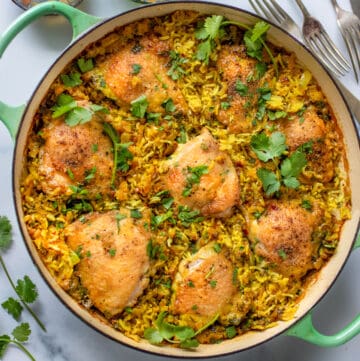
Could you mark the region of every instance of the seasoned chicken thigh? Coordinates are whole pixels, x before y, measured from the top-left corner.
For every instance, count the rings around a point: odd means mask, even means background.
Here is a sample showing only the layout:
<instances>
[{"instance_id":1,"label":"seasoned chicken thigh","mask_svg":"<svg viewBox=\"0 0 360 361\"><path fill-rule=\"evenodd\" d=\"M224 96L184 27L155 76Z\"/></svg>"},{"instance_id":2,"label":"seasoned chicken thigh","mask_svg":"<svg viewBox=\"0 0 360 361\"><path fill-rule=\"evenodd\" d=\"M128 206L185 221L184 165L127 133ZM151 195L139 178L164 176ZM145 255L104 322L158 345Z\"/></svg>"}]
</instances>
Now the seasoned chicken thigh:
<instances>
[{"instance_id":1,"label":"seasoned chicken thigh","mask_svg":"<svg viewBox=\"0 0 360 361\"><path fill-rule=\"evenodd\" d=\"M313 211L306 210L293 202L290 201L286 202L273 202L269 204L264 214L257 220L250 221L249 230L249 237L252 242L256 243L255 252L259 255L263 257L273 265L277 271L287 276L302 277L312 266L312 254L313 250L312 235L316 227L320 223L322 213L315 205Z\"/></svg>"},{"instance_id":2,"label":"seasoned chicken thigh","mask_svg":"<svg viewBox=\"0 0 360 361\"><path fill-rule=\"evenodd\" d=\"M90 194L106 193L111 191L110 183L113 164L112 145L108 136L103 133L102 123L94 117L91 121L71 127L66 124L63 119L56 120L44 129L42 133L45 142L40 151L39 162L39 173L43 178L41 186L44 192L51 192L57 189L57 192L66 194L69 190L69 186L73 184L84 184Z\"/></svg>"},{"instance_id":3,"label":"seasoned chicken thigh","mask_svg":"<svg viewBox=\"0 0 360 361\"><path fill-rule=\"evenodd\" d=\"M149 267L149 261L146 250L151 235L144 228L144 219L136 220L130 216L130 212L125 209L103 213L92 213L68 226L66 230L66 241L71 249L80 255L80 261L76 268L76 275L80 276L81 284L87 291L88 295L94 306L104 313L108 318L120 313L126 306L132 306L148 284L147 272Z\"/></svg>"},{"instance_id":4,"label":"seasoned chicken thigh","mask_svg":"<svg viewBox=\"0 0 360 361\"><path fill-rule=\"evenodd\" d=\"M251 83L248 82L249 76L255 73L256 60L246 55L246 50L244 46L227 46L222 46L222 47L218 56L217 65L218 69L222 72L222 77L228 86L228 95L231 100L229 103L230 107L227 109L221 109L218 115L218 120L229 127L230 132L234 133L245 132L250 130L252 126L251 122L246 119L246 105L250 99L245 95L248 95L244 87L242 91L236 89L240 82L251 90L256 87L258 82L255 81Z\"/></svg>"},{"instance_id":5,"label":"seasoned chicken thigh","mask_svg":"<svg viewBox=\"0 0 360 361\"><path fill-rule=\"evenodd\" d=\"M119 105L129 108L131 102L144 95L147 99L149 112L158 113L164 113L163 103L171 99L176 107L176 111L187 112L187 106L184 97L174 81L167 75L168 69L166 65L169 61L169 57L166 55L169 49L167 44L154 36L148 36L141 39L139 43L134 42L118 49L112 54L108 56L105 62L101 63L89 74L97 84L99 89L107 96L117 101Z\"/></svg>"},{"instance_id":6,"label":"seasoned chicken thigh","mask_svg":"<svg viewBox=\"0 0 360 361\"><path fill-rule=\"evenodd\" d=\"M313 110L309 110L304 113L302 117L295 116L290 120L283 120L280 125L280 130L286 135L286 143L288 146L290 151L293 151L300 146L311 141L311 151L307 156L309 169L314 170L320 180L324 182L328 182L334 177L334 169L332 157L329 147L326 130L326 127L323 120Z\"/></svg>"},{"instance_id":7,"label":"seasoned chicken thigh","mask_svg":"<svg viewBox=\"0 0 360 361\"><path fill-rule=\"evenodd\" d=\"M209 318L213 317L217 313L221 314L223 310L230 306L236 288L232 280L233 274L233 264L227 259L225 251L216 252L215 243L210 243L191 256L184 259L180 262L173 286L175 292L172 304L173 312L179 314L192 314Z\"/></svg>"},{"instance_id":8,"label":"seasoned chicken thigh","mask_svg":"<svg viewBox=\"0 0 360 361\"><path fill-rule=\"evenodd\" d=\"M207 129L203 128L201 134L184 144L180 144L169 160L166 161L167 171L163 178L165 185L178 204L198 210L205 216L225 217L230 215L233 207L237 201L239 196L239 184L238 177L230 157L224 152L219 150L219 145Z\"/></svg>"}]
</instances>

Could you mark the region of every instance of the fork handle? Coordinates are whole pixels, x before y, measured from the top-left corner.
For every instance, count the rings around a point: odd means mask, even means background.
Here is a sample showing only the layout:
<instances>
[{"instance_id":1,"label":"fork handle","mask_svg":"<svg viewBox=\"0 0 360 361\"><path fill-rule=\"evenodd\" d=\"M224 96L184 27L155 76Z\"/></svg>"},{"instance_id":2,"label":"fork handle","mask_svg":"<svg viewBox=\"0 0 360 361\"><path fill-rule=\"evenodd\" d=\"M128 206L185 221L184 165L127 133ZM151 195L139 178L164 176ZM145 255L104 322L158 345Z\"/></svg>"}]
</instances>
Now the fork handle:
<instances>
[{"instance_id":1,"label":"fork handle","mask_svg":"<svg viewBox=\"0 0 360 361\"><path fill-rule=\"evenodd\" d=\"M295 0L302 12L304 16L304 17L308 17L311 16L309 12L301 0Z\"/></svg>"}]
</instances>

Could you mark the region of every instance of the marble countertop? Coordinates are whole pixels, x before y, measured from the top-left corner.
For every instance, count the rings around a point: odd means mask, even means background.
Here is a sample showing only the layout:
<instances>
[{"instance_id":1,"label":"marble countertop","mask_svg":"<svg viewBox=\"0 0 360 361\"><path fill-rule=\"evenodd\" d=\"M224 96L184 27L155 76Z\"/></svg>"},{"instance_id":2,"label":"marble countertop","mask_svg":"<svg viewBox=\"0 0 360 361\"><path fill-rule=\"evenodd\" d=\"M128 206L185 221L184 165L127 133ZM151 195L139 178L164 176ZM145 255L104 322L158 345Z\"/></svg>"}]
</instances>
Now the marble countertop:
<instances>
[{"instance_id":1,"label":"marble countertop","mask_svg":"<svg viewBox=\"0 0 360 361\"><path fill-rule=\"evenodd\" d=\"M24 311L20 321L30 322L33 331L27 346L38 361L110 361L115 360L152 361L165 359L164 358L132 350L109 339L96 332L71 313L55 296L45 283L28 255L17 225L12 197L11 172L14 145L5 127L0 122L0 215L5 215L12 221L14 244L4 257L10 273L16 280L26 274L34 280L38 288L40 297L33 307L48 328L44 334ZM62 17L46 17L35 22L21 33L13 42L0 60L0 99L8 104L16 105L24 103L35 88L39 80L71 38L71 29ZM323 300L316 307L314 313L314 323L321 332L328 334L338 331L359 313L360 299L360 251L352 254L339 278ZM358 359L360 348L360 335L341 347L329 349L317 347L294 338L280 335L274 339L248 351L216 359L215 360L296 361L333 361L349 361ZM346 50L336 25L335 15L329 0L317 1L303 0L309 8L322 21L331 36L341 49ZM137 6L129 0L84 0L80 9L97 16L106 17ZM23 12L9 0L0 0L0 33ZM0 334L9 333L17 324L7 313L0 309ZM0 303L13 294L1 268L0 270ZM279 0L283 7L300 23L301 17L294 0ZM14 347L9 347L4 357L5 361L27 360L26 356ZM360 88L349 75L341 81L360 98ZM247 0L223 0L222 2L252 10ZM340 0L340 4L350 10L349 0Z\"/></svg>"}]
</instances>

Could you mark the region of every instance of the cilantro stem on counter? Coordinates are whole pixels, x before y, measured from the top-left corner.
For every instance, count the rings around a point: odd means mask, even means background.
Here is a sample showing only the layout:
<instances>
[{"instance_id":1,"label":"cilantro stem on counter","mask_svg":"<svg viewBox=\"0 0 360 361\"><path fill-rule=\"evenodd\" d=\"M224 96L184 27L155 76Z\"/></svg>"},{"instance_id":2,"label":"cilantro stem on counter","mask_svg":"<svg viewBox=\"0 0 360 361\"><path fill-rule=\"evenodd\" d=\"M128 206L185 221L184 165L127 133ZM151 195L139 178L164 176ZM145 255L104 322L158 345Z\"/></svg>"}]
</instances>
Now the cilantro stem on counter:
<instances>
[{"instance_id":1,"label":"cilantro stem on counter","mask_svg":"<svg viewBox=\"0 0 360 361\"><path fill-rule=\"evenodd\" d=\"M27 303L32 303L38 298L38 293L35 285L27 275L22 279L17 280L16 287L8 271L1 254L0 255L0 263L11 286L19 298L20 302L10 297L9 299L2 304L3 308L16 319L20 316L22 309L21 303L35 320L38 324L42 330L46 332L46 329L44 325L37 316L32 310ZM10 222L6 216L0 216L0 251L5 250L9 248L12 240L11 235L12 228Z\"/></svg>"},{"instance_id":2,"label":"cilantro stem on counter","mask_svg":"<svg viewBox=\"0 0 360 361\"><path fill-rule=\"evenodd\" d=\"M35 361L36 361L34 357L27 349L22 343L28 341L29 336L31 332L31 331L30 327L28 323L22 323L14 329L11 333L12 337L8 335L0 335L0 358L1 360L9 344L11 344L11 343L15 345L20 349L28 356L30 360Z\"/></svg>"}]
</instances>

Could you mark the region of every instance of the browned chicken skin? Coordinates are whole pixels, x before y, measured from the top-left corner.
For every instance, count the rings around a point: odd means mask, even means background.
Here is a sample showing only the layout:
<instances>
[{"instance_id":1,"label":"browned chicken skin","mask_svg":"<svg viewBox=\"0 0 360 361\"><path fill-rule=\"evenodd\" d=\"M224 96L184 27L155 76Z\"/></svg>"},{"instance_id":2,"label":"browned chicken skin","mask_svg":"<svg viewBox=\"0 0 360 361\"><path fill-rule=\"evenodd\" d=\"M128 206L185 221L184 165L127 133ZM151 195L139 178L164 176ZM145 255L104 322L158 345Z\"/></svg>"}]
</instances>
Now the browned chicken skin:
<instances>
[{"instance_id":1,"label":"browned chicken skin","mask_svg":"<svg viewBox=\"0 0 360 361\"><path fill-rule=\"evenodd\" d=\"M222 123L228 126L231 133L236 133L249 131L251 128L251 122L246 120L246 104L248 100L246 96L241 96L235 89L237 80L240 81L251 89L256 87L257 82L248 83L248 77L254 73L256 62L256 60L247 56L246 51L244 46L228 46L226 45L222 47L218 56L217 65L218 68L222 73L223 80L227 82L228 86L228 94L231 100L229 109L221 109L218 115L218 120Z\"/></svg>"},{"instance_id":2,"label":"browned chicken skin","mask_svg":"<svg viewBox=\"0 0 360 361\"><path fill-rule=\"evenodd\" d=\"M89 185L89 193L95 194L102 193L106 193L110 191L110 182L113 164L112 145L110 139L103 132L102 123L94 117L92 120L84 124L77 125L73 127L68 126L63 119L56 120L42 131L45 142L40 151L39 164L39 172L44 178L41 184L43 191L50 192L56 189L61 193L68 193L70 184L82 184Z\"/></svg>"},{"instance_id":3,"label":"browned chicken skin","mask_svg":"<svg viewBox=\"0 0 360 361\"><path fill-rule=\"evenodd\" d=\"M232 280L233 274L233 265L227 258L224 251L217 253L214 249L214 243L209 243L192 256L181 261L179 267L173 286L175 292L172 306L174 313L181 314L193 314L209 318L222 311L226 306L230 304L233 296L236 290Z\"/></svg>"},{"instance_id":4,"label":"browned chicken skin","mask_svg":"<svg viewBox=\"0 0 360 361\"><path fill-rule=\"evenodd\" d=\"M303 117L295 116L290 120L283 120L280 125L280 130L286 135L286 143L290 151L293 151L300 146L308 142L312 142L312 150L307 156L309 168L314 170L322 182L328 182L334 177L334 170L333 161L329 149L325 123L316 113L314 110L309 110L304 112Z\"/></svg>"},{"instance_id":5,"label":"browned chicken skin","mask_svg":"<svg viewBox=\"0 0 360 361\"><path fill-rule=\"evenodd\" d=\"M124 47L120 48L108 57L105 63L99 64L99 68L96 70L103 74L106 84L116 101L123 106L128 107L132 101L143 95L146 95L149 105L147 111L157 113L164 113L164 108L161 104L171 98L176 106L176 110L184 113L188 110L184 97L174 81L167 75L168 67L166 66L169 61L169 57L165 55L169 49L166 42L160 40L154 36L148 36L141 39L140 43L131 43ZM134 66L138 66L138 71L134 71Z\"/></svg>"},{"instance_id":6,"label":"browned chicken skin","mask_svg":"<svg viewBox=\"0 0 360 361\"><path fill-rule=\"evenodd\" d=\"M306 210L293 202L273 202L269 204L264 215L261 216L259 220L252 220L249 226L249 238L256 243L255 252L259 255L263 257L274 266L277 271L287 276L302 277L312 266L312 254L313 250L312 235L316 227L320 222L322 212L315 206L313 211Z\"/></svg>"},{"instance_id":7,"label":"browned chicken skin","mask_svg":"<svg viewBox=\"0 0 360 361\"><path fill-rule=\"evenodd\" d=\"M83 220L78 220L66 228L67 242L70 248L80 254L81 259L76 269L76 273L79 277L82 285L87 291L90 299L94 305L109 318L119 313L127 306L133 305L148 283L146 273L149 267L149 261L146 250L150 235L143 226L143 220L137 221L130 217L130 211L123 209L100 214L96 212L86 216Z\"/></svg>"},{"instance_id":8,"label":"browned chicken skin","mask_svg":"<svg viewBox=\"0 0 360 361\"><path fill-rule=\"evenodd\" d=\"M238 177L230 157L224 152L220 150L218 144L208 130L204 127L201 134L184 144L180 144L177 149L171 157L166 163L168 169L163 178L166 187L174 198L177 203L198 210L205 216L225 217L230 215L233 207L237 201L239 196L239 184ZM184 195L184 191L189 185L189 177L191 177L191 170L197 167L206 167L206 173L201 176L198 184L194 183L189 190L189 195Z\"/></svg>"}]
</instances>

